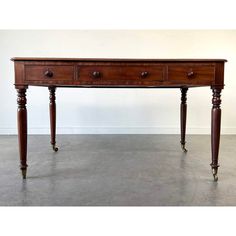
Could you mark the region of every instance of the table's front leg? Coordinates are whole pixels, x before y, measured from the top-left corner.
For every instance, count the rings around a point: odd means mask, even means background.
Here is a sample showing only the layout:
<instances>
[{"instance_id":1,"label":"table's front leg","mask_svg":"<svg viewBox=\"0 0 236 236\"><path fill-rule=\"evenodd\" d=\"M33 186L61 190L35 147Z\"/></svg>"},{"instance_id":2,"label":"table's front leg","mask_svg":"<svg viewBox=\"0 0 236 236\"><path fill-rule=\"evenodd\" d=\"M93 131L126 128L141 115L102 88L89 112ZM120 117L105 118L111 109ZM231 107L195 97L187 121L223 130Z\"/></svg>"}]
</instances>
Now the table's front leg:
<instances>
[{"instance_id":1,"label":"table's front leg","mask_svg":"<svg viewBox=\"0 0 236 236\"><path fill-rule=\"evenodd\" d=\"M26 88L17 88L17 94L18 98L17 99L18 109L17 113L18 129L18 140L19 146L20 164L20 168L22 172L22 176L24 180L26 178L27 166L27 113L26 102L27 104L26 95Z\"/></svg>"},{"instance_id":2,"label":"table's front leg","mask_svg":"<svg viewBox=\"0 0 236 236\"><path fill-rule=\"evenodd\" d=\"M181 142L180 140L182 150L183 150L186 154L187 150L185 146L186 142L185 140L186 130L186 125L187 109L187 102L186 104L187 98L187 94L188 88L181 88L181 97L180 114L180 118L181 134Z\"/></svg>"},{"instance_id":3,"label":"table's front leg","mask_svg":"<svg viewBox=\"0 0 236 236\"><path fill-rule=\"evenodd\" d=\"M49 105L50 117L50 121L51 139L51 144L54 151L56 152L58 151L58 147L56 145L56 97L55 93L56 89L55 87L49 87L49 98L50 100Z\"/></svg>"},{"instance_id":4,"label":"table's front leg","mask_svg":"<svg viewBox=\"0 0 236 236\"><path fill-rule=\"evenodd\" d=\"M220 109L221 101L221 89L217 88L212 88L213 93L212 104L211 123L211 144L212 158L212 162L211 164L214 181L217 181L218 179L217 173L219 165L218 164L218 157L219 151L220 137L221 117L221 107Z\"/></svg>"}]
</instances>

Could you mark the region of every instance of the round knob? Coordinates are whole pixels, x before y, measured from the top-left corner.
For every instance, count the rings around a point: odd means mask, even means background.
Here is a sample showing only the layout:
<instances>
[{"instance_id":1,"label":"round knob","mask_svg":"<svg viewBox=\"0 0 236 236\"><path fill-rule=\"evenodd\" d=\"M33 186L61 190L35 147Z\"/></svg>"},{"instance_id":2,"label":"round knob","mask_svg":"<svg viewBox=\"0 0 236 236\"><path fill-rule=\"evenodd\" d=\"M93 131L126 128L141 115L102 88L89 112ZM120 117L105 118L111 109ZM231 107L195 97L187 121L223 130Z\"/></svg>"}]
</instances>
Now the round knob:
<instances>
[{"instance_id":1,"label":"round knob","mask_svg":"<svg viewBox=\"0 0 236 236\"><path fill-rule=\"evenodd\" d=\"M192 70L187 73L188 78L193 78L195 74L194 73Z\"/></svg>"},{"instance_id":2,"label":"round knob","mask_svg":"<svg viewBox=\"0 0 236 236\"><path fill-rule=\"evenodd\" d=\"M45 71L44 75L49 78L52 78L53 76L53 72L48 69L49 70Z\"/></svg>"},{"instance_id":3,"label":"round knob","mask_svg":"<svg viewBox=\"0 0 236 236\"><path fill-rule=\"evenodd\" d=\"M146 71L142 72L141 73L141 78L145 78L150 74Z\"/></svg>"},{"instance_id":4,"label":"round knob","mask_svg":"<svg viewBox=\"0 0 236 236\"><path fill-rule=\"evenodd\" d=\"M94 71L92 74L93 78L97 78L96 79L101 77L101 73L98 71Z\"/></svg>"}]
</instances>

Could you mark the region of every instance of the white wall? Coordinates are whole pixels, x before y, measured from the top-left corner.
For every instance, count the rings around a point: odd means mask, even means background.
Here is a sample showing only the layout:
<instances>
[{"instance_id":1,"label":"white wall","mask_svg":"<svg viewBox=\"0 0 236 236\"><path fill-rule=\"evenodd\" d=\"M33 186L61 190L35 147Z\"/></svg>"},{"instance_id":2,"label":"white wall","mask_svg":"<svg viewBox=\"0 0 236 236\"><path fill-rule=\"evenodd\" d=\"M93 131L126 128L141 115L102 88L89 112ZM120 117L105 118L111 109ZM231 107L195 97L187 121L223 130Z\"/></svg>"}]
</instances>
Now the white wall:
<instances>
[{"instance_id":1,"label":"white wall","mask_svg":"<svg viewBox=\"0 0 236 236\"><path fill-rule=\"evenodd\" d=\"M37 31L9 30L11 31L0 31L0 134L16 134L16 93L13 85L14 81L13 63L9 58L18 56L45 57L82 57L139 58L223 58L228 59L225 72L225 82L226 86L222 94L222 134L236 134L236 128L236 31L211 31L155 30L149 31L141 30L117 31L113 30L105 31L82 31L78 30L74 31L65 30L55 31L51 30ZM58 133L179 133L179 115L180 93L179 89L79 89L57 89L57 127ZM188 91L188 114L187 133L210 133L211 92L209 88L195 88ZM28 98L28 119L29 133L49 133L48 100L48 88L30 87L27 92Z\"/></svg>"}]
</instances>

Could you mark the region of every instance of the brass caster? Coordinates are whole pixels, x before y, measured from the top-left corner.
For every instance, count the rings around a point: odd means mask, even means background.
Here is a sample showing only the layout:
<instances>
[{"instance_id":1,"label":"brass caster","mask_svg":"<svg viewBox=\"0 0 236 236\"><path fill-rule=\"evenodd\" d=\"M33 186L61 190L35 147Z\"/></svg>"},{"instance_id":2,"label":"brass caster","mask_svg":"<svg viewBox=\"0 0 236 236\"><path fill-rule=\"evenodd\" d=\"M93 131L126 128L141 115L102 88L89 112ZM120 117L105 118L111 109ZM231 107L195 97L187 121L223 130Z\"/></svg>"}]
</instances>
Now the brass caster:
<instances>
[{"instance_id":1,"label":"brass caster","mask_svg":"<svg viewBox=\"0 0 236 236\"><path fill-rule=\"evenodd\" d=\"M56 152L58 151L58 147L56 145L52 145L52 149Z\"/></svg>"},{"instance_id":2,"label":"brass caster","mask_svg":"<svg viewBox=\"0 0 236 236\"><path fill-rule=\"evenodd\" d=\"M185 147L185 144L181 144L182 151L185 153L188 151Z\"/></svg>"},{"instance_id":3,"label":"brass caster","mask_svg":"<svg viewBox=\"0 0 236 236\"><path fill-rule=\"evenodd\" d=\"M213 175L214 181L215 182L219 181L218 180L218 176L217 175Z\"/></svg>"},{"instance_id":4,"label":"brass caster","mask_svg":"<svg viewBox=\"0 0 236 236\"><path fill-rule=\"evenodd\" d=\"M214 182L217 182L218 181L217 170L218 169L212 169L213 179L214 177Z\"/></svg>"},{"instance_id":5,"label":"brass caster","mask_svg":"<svg viewBox=\"0 0 236 236\"><path fill-rule=\"evenodd\" d=\"M21 169L22 174L22 178L25 179L26 179L27 169Z\"/></svg>"}]
</instances>

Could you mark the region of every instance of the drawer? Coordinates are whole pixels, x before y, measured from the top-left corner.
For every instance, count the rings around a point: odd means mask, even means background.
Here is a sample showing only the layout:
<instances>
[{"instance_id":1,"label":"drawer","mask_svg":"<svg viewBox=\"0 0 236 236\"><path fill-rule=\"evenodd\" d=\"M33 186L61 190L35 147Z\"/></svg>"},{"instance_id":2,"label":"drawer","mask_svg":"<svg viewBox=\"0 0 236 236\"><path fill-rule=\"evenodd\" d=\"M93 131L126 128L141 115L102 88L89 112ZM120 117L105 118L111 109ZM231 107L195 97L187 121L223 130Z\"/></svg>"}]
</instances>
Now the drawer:
<instances>
[{"instance_id":1,"label":"drawer","mask_svg":"<svg viewBox=\"0 0 236 236\"><path fill-rule=\"evenodd\" d=\"M74 77L74 66L68 65L62 65L64 66L58 65L43 66L41 65L25 65L25 80L28 81L42 81L46 82L57 81L73 81Z\"/></svg>"},{"instance_id":2,"label":"drawer","mask_svg":"<svg viewBox=\"0 0 236 236\"><path fill-rule=\"evenodd\" d=\"M164 81L164 72L165 70L163 66L147 65L148 66L130 65L98 65L97 66L91 65L84 65L78 66L78 71L77 80L80 84L84 84L111 85L115 84L120 85L134 85L151 84L155 84L155 82L159 82Z\"/></svg>"},{"instance_id":3,"label":"drawer","mask_svg":"<svg viewBox=\"0 0 236 236\"><path fill-rule=\"evenodd\" d=\"M192 84L210 84L215 78L215 66L213 65L197 65L192 64L188 65L169 65L168 68L168 80L171 82L185 83Z\"/></svg>"}]
</instances>

